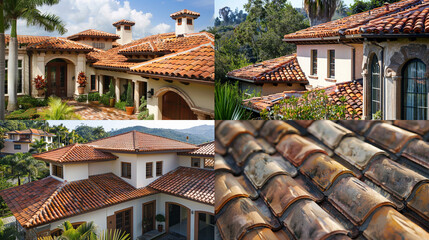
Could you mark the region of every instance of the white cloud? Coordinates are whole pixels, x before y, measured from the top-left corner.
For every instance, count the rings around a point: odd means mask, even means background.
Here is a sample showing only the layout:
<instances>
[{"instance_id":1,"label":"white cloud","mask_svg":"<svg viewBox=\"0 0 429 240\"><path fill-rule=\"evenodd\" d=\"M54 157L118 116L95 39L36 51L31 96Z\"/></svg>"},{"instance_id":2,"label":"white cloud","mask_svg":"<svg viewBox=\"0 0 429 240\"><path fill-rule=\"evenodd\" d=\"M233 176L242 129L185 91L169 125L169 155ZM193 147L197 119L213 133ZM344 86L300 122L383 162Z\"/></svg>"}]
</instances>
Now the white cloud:
<instances>
[{"instance_id":1,"label":"white cloud","mask_svg":"<svg viewBox=\"0 0 429 240\"><path fill-rule=\"evenodd\" d=\"M162 23L152 27L151 19L154 17L150 12L143 12L143 11L131 8L129 1L122 2L115 0L62 0L59 4L49 7L43 7L39 9L43 12L47 12L58 15L66 24L68 31L65 35L68 36L87 29L96 29L114 33L115 30L112 23L118 20L125 19L135 21L136 24L133 28L133 38L140 38L150 33L150 34L163 33L169 30L171 26L165 23ZM57 36L59 33L47 33L42 28L36 27L27 27L25 21L18 21L18 34L25 35L46 35Z\"/></svg>"}]
</instances>

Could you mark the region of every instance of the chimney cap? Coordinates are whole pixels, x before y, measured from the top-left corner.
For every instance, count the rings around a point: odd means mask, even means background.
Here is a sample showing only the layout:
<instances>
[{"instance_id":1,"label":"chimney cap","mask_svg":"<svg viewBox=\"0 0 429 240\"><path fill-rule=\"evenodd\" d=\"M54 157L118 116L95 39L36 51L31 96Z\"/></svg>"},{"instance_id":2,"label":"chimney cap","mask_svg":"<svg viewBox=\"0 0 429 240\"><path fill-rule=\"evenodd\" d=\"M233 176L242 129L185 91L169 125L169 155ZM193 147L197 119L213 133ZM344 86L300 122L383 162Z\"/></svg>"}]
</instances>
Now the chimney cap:
<instances>
[{"instance_id":1,"label":"chimney cap","mask_svg":"<svg viewBox=\"0 0 429 240\"><path fill-rule=\"evenodd\" d=\"M200 16L200 13L192 11L186 9L182 9L184 10L181 10L177 12L171 14L170 16L172 19L176 19L183 16L190 17L196 19Z\"/></svg>"},{"instance_id":2,"label":"chimney cap","mask_svg":"<svg viewBox=\"0 0 429 240\"><path fill-rule=\"evenodd\" d=\"M121 20L120 20L112 24L112 25L116 27L119 26L123 25L134 26L135 24L135 22L123 19Z\"/></svg>"}]
</instances>

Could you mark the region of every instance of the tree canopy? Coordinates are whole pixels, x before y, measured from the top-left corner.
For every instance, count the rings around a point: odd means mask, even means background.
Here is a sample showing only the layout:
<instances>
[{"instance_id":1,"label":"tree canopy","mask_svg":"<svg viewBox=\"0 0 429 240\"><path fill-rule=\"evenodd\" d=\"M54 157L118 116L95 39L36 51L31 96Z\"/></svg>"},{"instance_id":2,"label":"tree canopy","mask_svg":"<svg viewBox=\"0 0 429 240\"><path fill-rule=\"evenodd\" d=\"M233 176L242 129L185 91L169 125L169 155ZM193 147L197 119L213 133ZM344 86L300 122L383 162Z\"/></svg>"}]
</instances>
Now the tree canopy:
<instances>
[{"instance_id":1,"label":"tree canopy","mask_svg":"<svg viewBox=\"0 0 429 240\"><path fill-rule=\"evenodd\" d=\"M354 2L350 7L349 15L351 15L366 11L379 7L383 6L385 2L386 3L392 3L400 1L398 0L354 0Z\"/></svg>"}]
</instances>

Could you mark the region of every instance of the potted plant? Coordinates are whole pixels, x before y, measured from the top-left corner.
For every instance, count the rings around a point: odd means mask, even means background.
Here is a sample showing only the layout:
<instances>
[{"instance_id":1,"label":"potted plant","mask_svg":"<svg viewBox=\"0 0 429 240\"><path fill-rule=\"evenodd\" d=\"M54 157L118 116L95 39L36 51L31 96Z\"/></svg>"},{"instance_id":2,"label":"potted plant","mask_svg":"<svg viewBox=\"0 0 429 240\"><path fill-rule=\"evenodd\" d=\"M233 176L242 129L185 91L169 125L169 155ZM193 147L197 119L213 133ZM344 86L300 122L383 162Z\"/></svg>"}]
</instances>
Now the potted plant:
<instances>
[{"instance_id":1,"label":"potted plant","mask_svg":"<svg viewBox=\"0 0 429 240\"><path fill-rule=\"evenodd\" d=\"M130 81L128 84L127 92L126 105L126 111L127 115L132 115L134 111L134 105L132 97L132 86Z\"/></svg>"},{"instance_id":2,"label":"potted plant","mask_svg":"<svg viewBox=\"0 0 429 240\"><path fill-rule=\"evenodd\" d=\"M84 71L80 72L78 76L77 83L79 84L78 89L78 93L80 94L84 94L84 92L87 82L87 78L84 72L82 72Z\"/></svg>"},{"instance_id":3,"label":"potted plant","mask_svg":"<svg viewBox=\"0 0 429 240\"><path fill-rule=\"evenodd\" d=\"M110 100L110 107L114 107L115 105L115 89L113 83L113 82L111 79L109 86L109 93L108 93Z\"/></svg>"},{"instance_id":4,"label":"potted plant","mask_svg":"<svg viewBox=\"0 0 429 240\"><path fill-rule=\"evenodd\" d=\"M165 218L164 215L160 214L157 214L155 218L158 223L159 221L158 227L158 231L161 232L163 231L163 222L165 222Z\"/></svg>"},{"instance_id":5,"label":"potted plant","mask_svg":"<svg viewBox=\"0 0 429 240\"><path fill-rule=\"evenodd\" d=\"M37 88L38 94L39 96L43 96L47 85L47 83L46 79L43 78L43 76L39 75L38 74L34 80L36 90Z\"/></svg>"}]
</instances>

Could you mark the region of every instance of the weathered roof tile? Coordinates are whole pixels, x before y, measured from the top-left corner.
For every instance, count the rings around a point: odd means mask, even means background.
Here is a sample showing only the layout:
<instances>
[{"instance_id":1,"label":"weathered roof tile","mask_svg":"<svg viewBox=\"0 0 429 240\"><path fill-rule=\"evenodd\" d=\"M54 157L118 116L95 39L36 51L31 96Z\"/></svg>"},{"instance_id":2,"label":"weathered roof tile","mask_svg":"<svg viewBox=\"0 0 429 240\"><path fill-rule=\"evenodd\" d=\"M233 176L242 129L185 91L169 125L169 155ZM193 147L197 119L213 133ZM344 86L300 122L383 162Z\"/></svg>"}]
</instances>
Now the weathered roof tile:
<instances>
[{"instance_id":1,"label":"weathered roof tile","mask_svg":"<svg viewBox=\"0 0 429 240\"><path fill-rule=\"evenodd\" d=\"M260 132L261 137L262 137L266 138L268 142L272 143L277 144L281 137L287 134L296 133L294 134L299 134L299 132L293 127L286 123L282 121L276 120L271 120L273 121L268 121L263 127Z\"/></svg>"},{"instance_id":2,"label":"weathered roof tile","mask_svg":"<svg viewBox=\"0 0 429 240\"><path fill-rule=\"evenodd\" d=\"M305 159L311 154L318 152L327 154L323 149L313 144L305 138L295 134L291 134L283 137L277 146L276 149L295 166L300 166Z\"/></svg>"},{"instance_id":3,"label":"weathered roof tile","mask_svg":"<svg viewBox=\"0 0 429 240\"><path fill-rule=\"evenodd\" d=\"M367 136L368 140L381 146L385 148L394 153L397 153L402 150L406 143L412 139L420 139L421 137L416 134L386 123L378 123L372 127Z\"/></svg>"},{"instance_id":4,"label":"weathered roof tile","mask_svg":"<svg viewBox=\"0 0 429 240\"><path fill-rule=\"evenodd\" d=\"M327 120L321 120L313 123L307 130L314 136L320 140L329 147L331 148L335 148L340 143L341 139L345 136L349 136L353 135L351 131L331 121Z\"/></svg>"}]
</instances>

